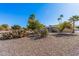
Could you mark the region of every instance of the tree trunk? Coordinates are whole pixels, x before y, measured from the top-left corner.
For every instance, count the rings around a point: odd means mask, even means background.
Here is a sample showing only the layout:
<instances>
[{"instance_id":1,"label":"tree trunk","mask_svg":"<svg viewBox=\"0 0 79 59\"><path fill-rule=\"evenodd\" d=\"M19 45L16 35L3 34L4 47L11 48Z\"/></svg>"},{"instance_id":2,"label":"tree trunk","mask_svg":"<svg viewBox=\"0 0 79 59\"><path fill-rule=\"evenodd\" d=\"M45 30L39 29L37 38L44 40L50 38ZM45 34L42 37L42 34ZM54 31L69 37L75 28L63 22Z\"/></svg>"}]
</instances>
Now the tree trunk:
<instances>
[{"instance_id":1,"label":"tree trunk","mask_svg":"<svg viewBox=\"0 0 79 59\"><path fill-rule=\"evenodd\" d=\"M74 30L75 25L75 21L73 19L73 29L72 33L75 33L75 28Z\"/></svg>"}]
</instances>

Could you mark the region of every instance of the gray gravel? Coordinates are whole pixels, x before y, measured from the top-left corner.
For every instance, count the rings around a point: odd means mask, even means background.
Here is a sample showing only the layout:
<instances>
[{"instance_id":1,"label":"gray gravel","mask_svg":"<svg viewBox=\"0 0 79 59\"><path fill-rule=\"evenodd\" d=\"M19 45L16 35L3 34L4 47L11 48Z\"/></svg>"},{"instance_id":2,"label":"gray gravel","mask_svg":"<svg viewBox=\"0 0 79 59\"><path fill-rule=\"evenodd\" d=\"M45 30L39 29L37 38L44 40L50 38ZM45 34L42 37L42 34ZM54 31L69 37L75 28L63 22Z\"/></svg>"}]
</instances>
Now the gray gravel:
<instances>
[{"instance_id":1,"label":"gray gravel","mask_svg":"<svg viewBox=\"0 0 79 59\"><path fill-rule=\"evenodd\" d=\"M3 56L73 56L77 55L75 56L79 55L79 35L75 36L67 35L69 36L60 36L52 35L53 34L50 35L46 38L35 40L31 39L26 37L18 39L6 40L2 40L4 41L0 40L0 55Z\"/></svg>"}]
</instances>

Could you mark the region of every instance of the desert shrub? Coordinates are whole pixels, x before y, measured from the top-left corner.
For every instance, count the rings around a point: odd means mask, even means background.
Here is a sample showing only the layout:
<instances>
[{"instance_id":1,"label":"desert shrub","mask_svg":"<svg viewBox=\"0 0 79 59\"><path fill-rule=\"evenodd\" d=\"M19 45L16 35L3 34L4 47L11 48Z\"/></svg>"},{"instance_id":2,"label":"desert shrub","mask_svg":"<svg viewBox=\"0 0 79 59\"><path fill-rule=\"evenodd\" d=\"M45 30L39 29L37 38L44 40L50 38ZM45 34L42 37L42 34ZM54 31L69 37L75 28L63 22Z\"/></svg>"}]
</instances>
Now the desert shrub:
<instances>
[{"instance_id":1,"label":"desert shrub","mask_svg":"<svg viewBox=\"0 0 79 59\"><path fill-rule=\"evenodd\" d=\"M34 33L31 34L38 36L36 35L40 36L39 35L42 37L45 37L47 35L48 31L43 24L42 24L37 20L36 19L34 14L30 15L28 22L27 28L33 31Z\"/></svg>"},{"instance_id":2,"label":"desert shrub","mask_svg":"<svg viewBox=\"0 0 79 59\"><path fill-rule=\"evenodd\" d=\"M38 30L43 28L46 27L37 20L36 19L34 14L30 15L30 16L28 20L28 23L27 28L33 30L39 29Z\"/></svg>"},{"instance_id":3,"label":"desert shrub","mask_svg":"<svg viewBox=\"0 0 79 59\"><path fill-rule=\"evenodd\" d=\"M19 38L27 36L27 35L26 31L22 30L18 31L18 34Z\"/></svg>"},{"instance_id":4,"label":"desert shrub","mask_svg":"<svg viewBox=\"0 0 79 59\"><path fill-rule=\"evenodd\" d=\"M27 32L24 30L18 30L14 31L14 36L18 38L26 37L27 36Z\"/></svg>"},{"instance_id":5,"label":"desert shrub","mask_svg":"<svg viewBox=\"0 0 79 59\"><path fill-rule=\"evenodd\" d=\"M2 33L2 40L12 39L19 38L26 37L27 35L26 31L22 30L13 30L13 31L5 33Z\"/></svg>"},{"instance_id":6,"label":"desert shrub","mask_svg":"<svg viewBox=\"0 0 79 59\"><path fill-rule=\"evenodd\" d=\"M9 28L8 24L4 24L0 25L0 30L8 30Z\"/></svg>"},{"instance_id":7,"label":"desert shrub","mask_svg":"<svg viewBox=\"0 0 79 59\"><path fill-rule=\"evenodd\" d=\"M6 33L2 33L2 40L11 39L13 38L10 32Z\"/></svg>"},{"instance_id":8,"label":"desert shrub","mask_svg":"<svg viewBox=\"0 0 79 59\"><path fill-rule=\"evenodd\" d=\"M63 24L60 24L57 26L59 30L59 32L61 32L65 29L64 28Z\"/></svg>"},{"instance_id":9,"label":"desert shrub","mask_svg":"<svg viewBox=\"0 0 79 59\"><path fill-rule=\"evenodd\" d=\"M27 28L30 29L35 30L37 25L36 26L37 23L36 22L35 15L33 14L29 16Z\"/></svg>"},{"instance_id":10,"label":"desert shrub","mask_svg":"<svg viewBox=\"0 0 79 59\"><path fill-rule=\"evenodd\" d=\"M65 28L72 29L72 24L70 22L66 22L66 21L62 23L58 25L57 24L57 28L58 28L61 33Z\"/></svg>"},{"instance_id":11,"label":"desert shrub","mask_svg":"<svg viewBox=\"0 0 79 59\"><path fill-rule=\"evenodd\" d=\"M52 26L53 25L49 25L47 28L49 32L58 32L58 27L57 29L56 25Z\"/></svg>"},{"instance_id":12,"label":"desert shrub","mask_svg":"<svg viewBox=\"0 0 79 59\"><path fill-rule=\"evenodd\" d=\"M77 29L79 29L79 26L76 26Z\"/></svg>"},{"instance_id":13,"label":"desert shrub","mask_svg":"<svg viewBox=\"0 0 79 59\"><path fill-rule=\"evenodd\" d=\"M40 30L41 37L46 37L48 33L48 30L45 28L44 28Z\"/></svg>"},{"instance_id":14,"label":"desert shrub","mask_svg":"<svg viewBox=\"0 0 79 59\"><path fill-rule=\"evenodd\" d=\"M51 29L51 32L55 32L54 33L58 32L58 28L54 27Z\"/></svg>"},{"instance_id":15,"label":"desert shrub","mask_svg":"<svg viewBox=\"0 0 79 59\"><path fill-rule=\"evenodd\" d=\"M1 26L0 25L0 30L4 30L5 28Z\"/></svg>"},{"instance_id":16,"label":"desert shrub","mask_svg":"<svg viewBox=\"0 0 79 59\"><path fill-rule=\"evenodd\" d=\"M21 28L25 31L28 31L28 28L25 27Z\"/></svg>"},{"instance_id":17,"label":"desert shrub","mask_svg":"<svg viewBox=\"0 0 79 59\"><path fill-rule=\"evenodd\" d=\"M20 30L21 28L22 27L18 25L15 25L11 26L11 29L16 30Z\"/></svg>"},{"instance_id":18,"label":"desert shrub","mask_svg":"<svg viewBox=\"0 0 79 59\"><path fill-rule=\"evenodd\" d=\"M19 35L17 30L13 31L12 30L12 34L13 38L19 38Z\"/></svg>"},{"instance_id":19,"label":"desert shrub","mask_svg":"<svg viewBox=\"0 0 79 59\"><path fill-rule=\"evenodd\" d=\"M8 24L2 24L1 26L5 28L8 28L9 27Z\"/></svg>"}]
</instances>

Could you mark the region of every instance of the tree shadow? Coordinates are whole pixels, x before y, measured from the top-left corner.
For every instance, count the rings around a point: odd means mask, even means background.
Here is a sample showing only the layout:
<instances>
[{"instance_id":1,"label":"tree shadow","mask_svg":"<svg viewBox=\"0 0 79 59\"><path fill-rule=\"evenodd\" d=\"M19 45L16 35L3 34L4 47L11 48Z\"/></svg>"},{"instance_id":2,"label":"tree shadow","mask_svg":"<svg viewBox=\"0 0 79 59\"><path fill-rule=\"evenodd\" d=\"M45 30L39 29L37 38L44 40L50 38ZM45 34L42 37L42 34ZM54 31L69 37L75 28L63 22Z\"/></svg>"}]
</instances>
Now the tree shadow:
<instances>
[{"instance_id":1,"label":"tree shadow","mask_svg":"<svg viewBox=\"0 0 79 59\"><path fill-rule=\"evenodd\" d=\"M55 33L57 34L52 34L52 36L61 37L66 37L75 36L79 36L77 34L71 33L66 34L68 33Z\"/></svg>"},{"instance_id":2,"label":"tree shadow","mask_svg":"<svg viewBox=\"0 0 79 59\"><path fill-rule=\"evenodd\" d=\"M33 36L31 37L27 37L30 38L32 40L37 40L42 39L47 37L48 36L45 37L37 36Z\"/></svg>"}]
</instances>

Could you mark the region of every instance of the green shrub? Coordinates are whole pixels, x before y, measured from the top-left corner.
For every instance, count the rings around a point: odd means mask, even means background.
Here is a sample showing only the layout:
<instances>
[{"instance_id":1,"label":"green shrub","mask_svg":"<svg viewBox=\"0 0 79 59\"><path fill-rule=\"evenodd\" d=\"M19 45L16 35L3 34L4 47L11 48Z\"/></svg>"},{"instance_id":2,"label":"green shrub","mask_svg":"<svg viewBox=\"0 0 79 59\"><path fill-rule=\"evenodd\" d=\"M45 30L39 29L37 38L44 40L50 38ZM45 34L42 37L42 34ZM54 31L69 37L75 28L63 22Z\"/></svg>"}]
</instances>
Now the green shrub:
<instances>
[{"instance_id":1,"label":"green shrub","mask_svg":"<svg viewBox=\"0 0 79 59\"><path fill-rule=\"evenodd\" d=\"M11 26L11 29L16 30L20 30L21 28L22 27L18 25L15 25Z\"/></svg>"},{"instance_id":2,"label":"green shrub","mask_svg":"<svg viewBox=\"0 0 79 59\"><path fill-rule=\"evenodd\" d=\"M59 23L58 28L61 33L64 29L64 25L63 24L60 24Z\"/></svg>"},{"instance_id":3,"label":"green shrub","mask_svg":"<svg viewBox=\"0 0 79 59\"><path fill-rule=\"evenodd\" d=\"M77 29L79 29L79 26L76 26Z\"/></svg>"},{"instance_id":4,"label":"green shrub","mask_svg":"<svg viewBox=\"0 0 79 59\"><path fill-rule=\"evenodd\" d=\"M45 27L44 29L40 30L41 37L46 37L48 33L48 31Z\"/></svg>"},{"instance_id":5,"label":"green shrub","mask_svg":"<svg viewBox=\"0 0 79 59\"><path fill-rule=\"evenodd\" d=\"M1 27L5 28L2 30L8 30L9 29L9 25L7 24L2 24Z\"/></svg>"},{"instance_id":6,"label":"green shrub","mask_svg":"<svg viewBox=\"0 0 79 59\"><path fill-rule=\"evenodd\" d=\"M30 15L29 20L28 20L28 24L27 27L28 29L32 30L34 33L33 35L38 35L39 36L40 35L40 37L45 37L47 35L48 32L48 30L45 28L45 26L42 24L38 20L37 21L34 14ZM31 34L32 35L32 34Z\"/></svg>"},{"instance_id":7,"label":"green shrub","mask_svg":"<svg viewBox=\"0 0 79 59\"><path fill-rule=\"evenodd\" d=\"M1 26L0 25L0 30L4 30L5 28Z\"/></svg>"},{"instance_id":8,"label":"green shrub","mask_svg":"<svg viewBox=\"0 0 79 59\"><path fill-rule=\"evenodd\" d=\"M69 22L66 21L62 23L57 25L57 29L58 28L61 33L65 28L72 29L72 24Z\"/></svg>"},{"instance_id":9,"label":"green shrub","mask_svg":"<svg viewBox=\"0 0 79 59\"><path fill-rule=\"evenodd\" d=\"M4 24L0 25L0 30L9 30L9 26L7 24Z\"/></svg>"}]
</instances>

